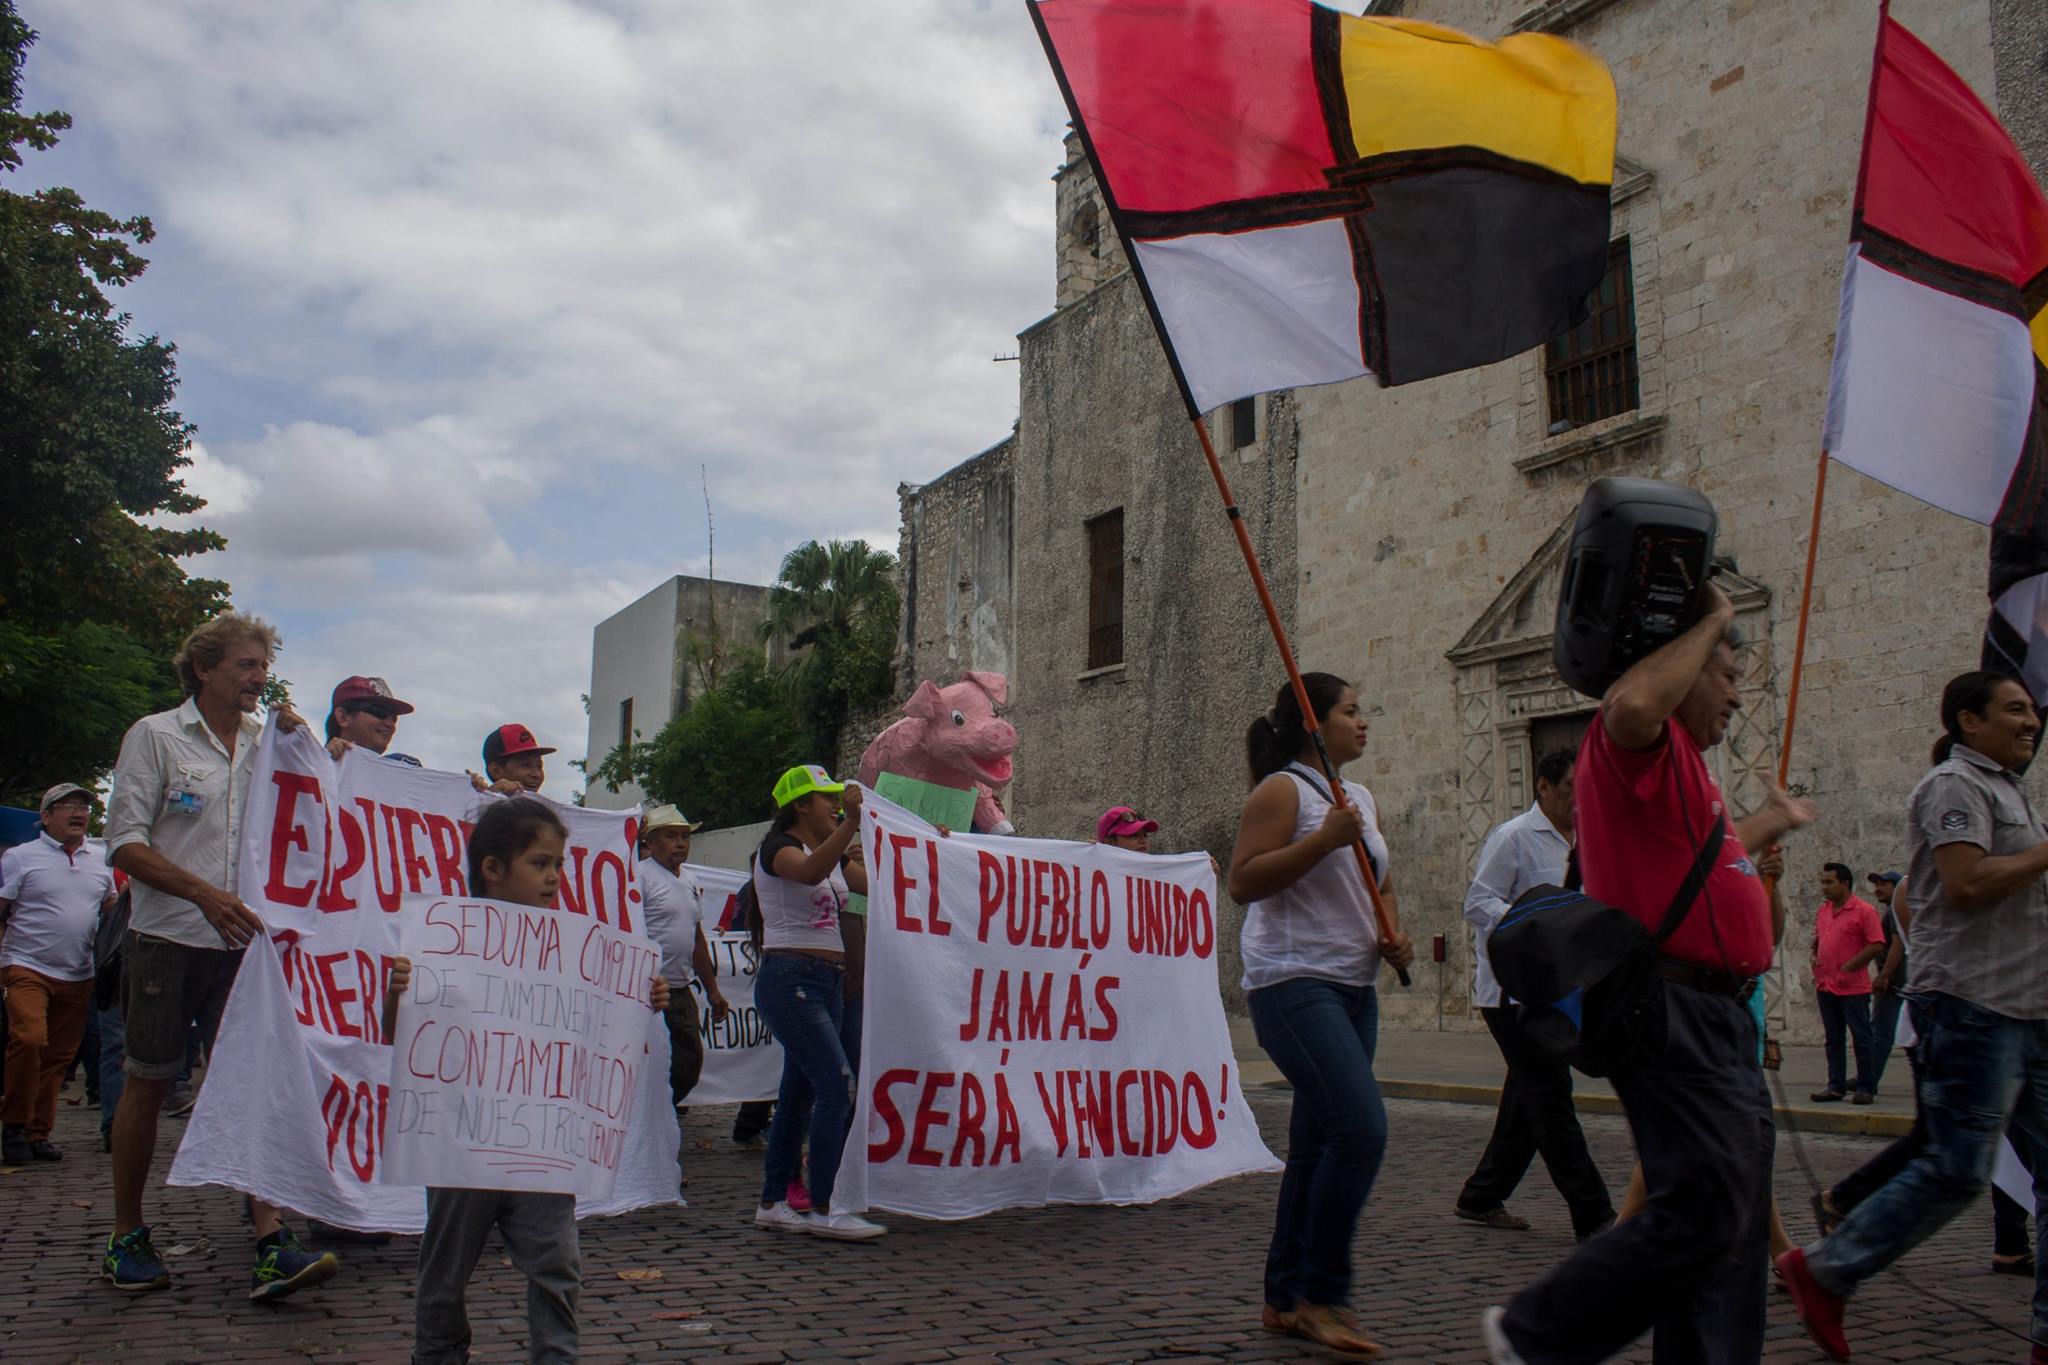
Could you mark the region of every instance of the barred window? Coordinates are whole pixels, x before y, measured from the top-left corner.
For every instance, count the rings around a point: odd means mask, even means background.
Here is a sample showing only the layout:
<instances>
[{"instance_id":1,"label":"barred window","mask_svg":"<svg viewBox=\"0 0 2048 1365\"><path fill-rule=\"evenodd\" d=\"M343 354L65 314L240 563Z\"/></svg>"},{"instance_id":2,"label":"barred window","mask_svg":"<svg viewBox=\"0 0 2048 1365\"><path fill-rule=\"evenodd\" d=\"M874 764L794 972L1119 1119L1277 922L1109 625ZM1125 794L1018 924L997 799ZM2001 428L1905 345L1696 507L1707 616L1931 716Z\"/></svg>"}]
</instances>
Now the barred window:
<instances>
[{"instance_id":1,"label":"barred window","mask_svg":"<svg viewBox=\"0 0 2048 1365\"><path fill-rule=\"evenodd\" d=\"M1611 244L1607 273L1589 299L1589 316L1577 328L1546 343L1545 371L1552 434L1639 408L1640 398L1631 256L1627 237Z\"/></svg>"}]
</instances>

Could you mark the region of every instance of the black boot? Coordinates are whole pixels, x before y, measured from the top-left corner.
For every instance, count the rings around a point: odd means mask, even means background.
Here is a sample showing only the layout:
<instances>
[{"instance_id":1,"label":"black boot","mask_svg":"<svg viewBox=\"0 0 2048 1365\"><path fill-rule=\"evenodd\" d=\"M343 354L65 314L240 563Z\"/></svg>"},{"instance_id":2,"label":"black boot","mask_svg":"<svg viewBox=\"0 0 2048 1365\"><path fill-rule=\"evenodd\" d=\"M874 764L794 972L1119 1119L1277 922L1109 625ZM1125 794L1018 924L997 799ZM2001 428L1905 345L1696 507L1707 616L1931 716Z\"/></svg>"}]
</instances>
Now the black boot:
<instances>
[{"instance_id":1,"label":"black boot","mask_svg":"<svg viewBox=\"0 0 2048 1365\"><path fill-rule=\"evenodd\" d=\"M0 1128L0 1162L9 1165L27 1165L34 1159L27 1136L26 1126L10 1124Z\"/></svg>"}]
</instances>

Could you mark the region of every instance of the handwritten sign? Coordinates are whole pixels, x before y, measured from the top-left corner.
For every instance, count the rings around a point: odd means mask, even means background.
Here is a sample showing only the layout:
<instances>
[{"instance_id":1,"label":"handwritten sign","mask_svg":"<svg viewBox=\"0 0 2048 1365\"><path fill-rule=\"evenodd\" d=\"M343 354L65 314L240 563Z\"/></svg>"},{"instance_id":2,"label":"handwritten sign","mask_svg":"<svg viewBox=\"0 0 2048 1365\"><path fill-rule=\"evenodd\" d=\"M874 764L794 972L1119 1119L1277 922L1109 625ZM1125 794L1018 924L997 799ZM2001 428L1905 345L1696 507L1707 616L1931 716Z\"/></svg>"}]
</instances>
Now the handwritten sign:
<instances>
[{"instance_id":1,"label":"handwritten sign","mask_svg":"<svg viewBox=\"0 0 2048 1365\"><path fill-rule=\"evenodd\" d=\"M659 1020L647 1004L650 982L660 971L660 949L650 938L593 920L569 921L551 910L473 899L432 899L405 920L400 951L413 962L411 986L400 1002L393 1045L384 1178L391 1183L554 1192L602 1199L610 1194L623 1151L651 1031Z\"/></svg>"},{"instance_id":2,"label":"handwritten sign","mask_svg":"<svg viewBox=\"0 0 2048 1365\"><path fill-rule=\"evenodd\" d=\"M753 992L760 956L743 928L719 928L736 920L735 898L747 873L691 864L689 871L704 893L705 909L702 922L720 990L731 1009L724 1021L715 1021L707 991L701 982L693 983L704 1050L703 1071L688 1100L693 1106L776 1099L783 1067L783 1051L760 1015Z\"/></svg>"},{"instance_id":3,"label":"handwritten sign","mask_svg":"<svg viewBox=\"0 0 2048 1365\"><path fill-rule=\"evenodd\" d=\"M867 996L890 1004L868 1014L853 1131L833 1194L834 1212L884 1208L936 1218L964 1218L1015 1205L1152 1202L1236 1174L1278 1170L1240 1088L1218 986L1214 872L1205 854L1151 856L1103 845L956 834L946 839L909 811L873 795L863 804L863 840L870 884Z\"/></svg>"}]
</instances>

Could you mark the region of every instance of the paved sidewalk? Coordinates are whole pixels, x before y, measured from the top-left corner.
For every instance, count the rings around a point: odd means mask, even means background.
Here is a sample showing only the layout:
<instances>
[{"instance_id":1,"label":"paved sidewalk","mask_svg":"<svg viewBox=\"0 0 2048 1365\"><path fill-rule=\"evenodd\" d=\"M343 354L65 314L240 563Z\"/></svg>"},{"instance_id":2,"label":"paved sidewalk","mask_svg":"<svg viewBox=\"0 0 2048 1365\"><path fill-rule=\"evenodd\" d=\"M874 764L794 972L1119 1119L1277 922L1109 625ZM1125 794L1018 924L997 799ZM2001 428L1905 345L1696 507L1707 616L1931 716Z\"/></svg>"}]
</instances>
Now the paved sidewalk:
<instances>
[{"instance_id":1,"label":"paved sidewalk","mask_svg":"<svg viewBox=\"0 0 2048 1365\"><path fill-rule=\"evenodd\" d=\"M750 1226L761 1158L727 1143L731 1109L693 1110L685 1124L691 1205L582 1224L584 1360L1127 1361L1318 1361L1327 1357L1258 1329L1259 1275L1277 1179L1269 1175L1225 1182L1147 1208L1052 1207L945 1224L881 1214L892 1235L862 1247L762 1234ZM246 1303L248 1239L236 1195L217 1189L152 1189L160 1246L193 1248L174 1260L171 1291L121 1296L96 1280L110 1210L105 1158L96 1145L96 1109L65 1105L56 1136L71 1154L63 1163L0 1172L0 1357L11 1365L83 1362L403 1361L409 1348L416 1241L403 1237L382 1248L343 1248L344 1274L331 1284L268 1308ZM1476 1317L1570 1251L1569 1220L1538 1168L1513 1201L1536 1226L1526 1234L1497 1233L1454 1220L1449 1208L1493 1121L1484 1107L1393 1099L1387 1160L1357 1238L1357 1310L1393 1360L1468 1365L1482 1360ZM2024 1361L2030 1282L1989 1273L1990 1214L1980 1203L1868 1288L1851 1311L1858 1362ZM469 1291L479 1365L524 1360L523 1282L492 1244ZM1811 1235L1799 1155L1830 1179L1878 1149L1869 1138L1813 1134L1780 1144L1777 1179L1795 1237ZM1625 1181L1631 1158L1624 1121L1595 1113L1585 1120L1590 1147L1612 1187ZM1766 1361L1817 1361L1781 1295L1772 1297ZM1249 1095L1269 1144L1283 1149L1288 1092L1255 1085ZM164 1122L159 1177L185 1125ZM1617 1359L1647 1362L1646 1344Z\"/></svg>"},{"instance_id":2,"label":"paved sidewalk","mask_svg":"<svg viewBox=\"0 0 2048 1365\"><path fill-rule=\"evenodd\" d=\"M1473 1033L1381 1031L1375 1067L1383 1093L1391 1097L1496 1106L1505 1068L1491 1036L1482 1029ZM1773 1092L1783 1129L1795 1126L1802 1132L1896 1137L1910 1130L1913 1114L1910 1071L1902 1052L1895 1052L1885 1071L1876 1100L1866 1107L1843 1102L1816 1104L1807 1098L1826 1084L1825 1054L1821 1047L1785 1045L1782 1070L1775 1074ZM1286 1085L1285 1079L1258 1046L1249 1019L1232 1018L1233 1043L1245 1085ZM1575 1074L1575 1093L1581 1113L1618 1114L1622 1111L1610 1084Z\"/></svg>"}]
</instances>

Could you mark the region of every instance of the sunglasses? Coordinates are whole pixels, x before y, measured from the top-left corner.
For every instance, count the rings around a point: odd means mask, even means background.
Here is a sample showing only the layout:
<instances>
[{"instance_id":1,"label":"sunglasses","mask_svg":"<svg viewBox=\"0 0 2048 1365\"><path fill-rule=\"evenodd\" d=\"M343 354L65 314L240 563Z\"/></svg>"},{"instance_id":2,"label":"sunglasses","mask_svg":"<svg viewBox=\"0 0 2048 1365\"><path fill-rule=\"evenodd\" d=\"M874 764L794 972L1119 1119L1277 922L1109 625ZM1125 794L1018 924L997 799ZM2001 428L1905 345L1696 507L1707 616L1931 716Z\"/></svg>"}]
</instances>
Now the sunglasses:
<instances>
[{"instance_id":1,"label":"sunglasses","mask_svg":"<svg viewBox=\"0 0 2048 1365\"><path fill-rule=\"evenodd\" d=\"M388 704L378 702L349 703L346 708L354 712L367 714L380 719L392 719L398 716L399 712Z\"/></svg>"}]
</instances>

